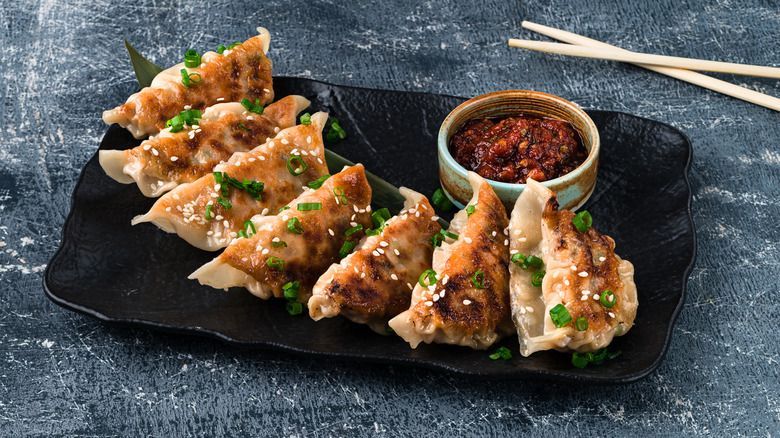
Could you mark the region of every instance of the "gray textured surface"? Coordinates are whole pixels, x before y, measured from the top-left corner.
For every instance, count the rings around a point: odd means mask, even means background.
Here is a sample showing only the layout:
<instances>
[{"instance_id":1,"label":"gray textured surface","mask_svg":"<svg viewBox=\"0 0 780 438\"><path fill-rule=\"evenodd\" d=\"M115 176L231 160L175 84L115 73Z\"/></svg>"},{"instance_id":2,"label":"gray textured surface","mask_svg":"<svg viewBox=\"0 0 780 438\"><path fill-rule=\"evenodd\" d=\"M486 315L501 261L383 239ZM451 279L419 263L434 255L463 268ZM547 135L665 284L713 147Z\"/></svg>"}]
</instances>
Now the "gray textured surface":
<instances>
[{"instance_id":1,"label":"gray textured surface","mask_svg":"<svg viewBox=\"0 0 780 438\"><path fill-rule=\"evenodd\" d=\"M0 317L0 435L5 436L254 436L431 435L448 431L461 435L657 435L780 436L779 288L780 248L780 114L631 66L509 49L507 37L544 39L520 28L523 19L564 28L633 50L776 66L780 33L780 5L773 1L665 1L634 4L604 0L469 2L360 1L258 2L196 1L79 2L0 0ZM687 133L694 146L692 181L699 254L668 356L655 374L626 387L584 387L536 382L486 384L417 369L324 361L266 351L243 351L212 341L109 326L57 307L42 295L41 274L56 248L78 174L106 131L99 114L123 101L137 88L121 46L124 37L160 65L168 65L190 46L202 49L247 38L257 24L267 26L273 34L271 55L277 74L312 78L345 85L470 96L499 89L526 88L558 94L588 108L623 111L669 123ZM780 81L718 74L720 78L780 97Z\"/></svg>"}]
</instances>

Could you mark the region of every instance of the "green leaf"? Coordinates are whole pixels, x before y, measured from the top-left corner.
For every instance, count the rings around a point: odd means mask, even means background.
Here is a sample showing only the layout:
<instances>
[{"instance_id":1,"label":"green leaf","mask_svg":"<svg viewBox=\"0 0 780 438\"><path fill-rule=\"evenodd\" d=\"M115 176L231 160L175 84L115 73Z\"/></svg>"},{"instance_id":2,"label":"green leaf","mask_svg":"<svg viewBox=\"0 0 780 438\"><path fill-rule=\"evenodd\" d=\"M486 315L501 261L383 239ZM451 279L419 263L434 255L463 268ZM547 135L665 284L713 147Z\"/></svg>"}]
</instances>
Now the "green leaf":
<instances>
[{"instance_id":1,"label":"green leaf","mask_svg":"<svg viewBox=\"0 0 780 438\"><path fill-rule=\"evenodd\" d=\"M163 70L163 69L150 61L144 57L125 39L125 45L133 67L139 86L142 88L150 86L155 76Z\"/></svg>"}]
</instances>

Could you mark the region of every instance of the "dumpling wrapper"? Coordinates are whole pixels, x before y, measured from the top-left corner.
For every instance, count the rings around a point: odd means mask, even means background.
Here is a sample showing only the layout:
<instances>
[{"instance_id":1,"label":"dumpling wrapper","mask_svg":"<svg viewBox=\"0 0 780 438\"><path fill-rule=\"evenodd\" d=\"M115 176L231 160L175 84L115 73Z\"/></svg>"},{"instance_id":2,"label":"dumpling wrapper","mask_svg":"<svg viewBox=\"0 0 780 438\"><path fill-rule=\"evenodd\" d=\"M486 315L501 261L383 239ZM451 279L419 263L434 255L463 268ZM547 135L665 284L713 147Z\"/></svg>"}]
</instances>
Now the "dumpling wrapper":
<instances>
[{"instance_id":1,"label":"dumpling wrapper","mask_svg":"<svg viewBox=\"0 0 780 438\"><path fill-rule=\"evenodd\" d=\"M502 337L515 331L510 316L508 273L509 254L507 233L508 219L503 205L487 182L474 172L468 172L474 195L468 205L475 205L475 211L470 216L465 209L455 215L448 231L459 236L457 240L448 239L434 250L432 268L437 273L439 280L432 287L424 287L417 282L415 286L410 309L389 320L389 326L415 349L420 342L454 344L484 350ZM478 288L473 280L475 275L482 288ZM484 274L483 280L478 274L478 270Z\"/></svg>"},{"instance_id":2,"label":"dumpling wrapper","mask_svg":"<svg viewBox=\"0 0 780 438\"><path fill-rule=\"evenodd\" d=\"M246 239L240 239L226 248L222 254L190 275L189 279L196 279L202 284L222 289L233 287L244 287L259 298L283 297L283 286L289 282L299 281L298 302L306 303L310 297L312 288L318 278L330 265L338 260L340 250L345 241L357 242L363 235L362 231L345 236L345 232L359 224L366 230L373 224L367 208L370 204L372 190L366 178L364 168L360 163L328 178L318 190L307 190L289 204L290 209L281 212L276 216L257 217L253 219L258 233ZM321 203L322 210L299 211L296 206L302 203ZM288 224L297 217L304 232L298 235L289 229ZM269 265L279 261L273 257L284 261L283 269ZM343 192L343 197L336 195Z\"/></svg>"},{"instance_id":3,"label":"dumpling wrapper","mask_svg":"<svg viewBox=\"0 0 780 438\"><path fill-rule=\"evenodd\" d=\"M564 351L591 352L607 346L615 336L623 335L632 327L638 305L637 290L633 278L634 266L614 253L614 240L591 227L584 233L579 232L571 222L575 214L568 210L559 210L555 194L540 183L530 180L517 201L510 218L511 252L542 257L546 272L540 289L531 285L531 278L535 271L510 264L510 282L512 310L519 337L521 354L526 357L537 351L552 349ZM564 304L573 319L561 328L554 326L549 311L558 304ZM615 294L616 302L610 309L601 304L599 296L607 288ZM575 320L586 317L589 327L584 331L575 330Z\"/></svg>"},{"instance_id":4,"label":"dumpling wrapper","mask_svg":"<svg viewBox=\"0 0 780 438\"><path fill-rule=\"evenodd\" d=\"M233 155L228 162L216 166L213 171L226 173L239 181L249 180L263 182L264 186L259 201L250 193L225 182L217 186L214 174L210 173L191 183L181 185L158 200L146 214L133 219L132 225L150 221L165 231L175 233L194 246L207 251L214 251L225 247L234 240L242 229L250 235L244 224L255 215L275 215L284 206L301 194L309 182L314 181L327 174L322 133L328 117L328 113L318 112L311 116L311 125L299 125L280 131L276 137L248 152L239 152ZM306 165L306 170L299 175L293 175L287 168L288 158L298 154ZM231 209L226 209L216 200L222 196L222 186L228 187ZM206 211L208 204L212 206L206 219Z\"/></svg>"},{"instance_id":5,"label":"dumpling wrapper","mask_svg":"<svg viewBox=\"0 0 780 438\"><path fill-rule=\"evenodd\" d=\"M430 239L441 230L432 207L425 196L402 186L399 192L406 198L404 209L396 216L389 219L379 235L364 237L356 250L338 263L333 264L319 279L313 289L313 295L308 303L310 316L315 320L341 315L357 323L367 324L378 333L387 335L387 320L409 308L413 286L425 270L430 269L433 249Z\"/></svg>"},{"instance_id":6,"label":"dumpling wrapper","mask_svg":"<svg viewBox=\"0 0 780 438\"><path fill-rule=\"evenodd\" d=\"M227 160L236 152L248 151L274 137L278 131L295 125L297 115L311 103L305 98L293 95L285 97L265 108L262 115L247 111L241 104L235 102L215 105L205 110L197 126L173 134L166 129L157 136L143 142L137 147L126 150L99 150L99 161L105 172L118 182L128 184L135 182L146 197L156 197L184 183L192 182L211 172L216 165Z\"/></svg>"},{"instance_id":7,"label":"dumpling wrapper","mask_svg":"<svg viewBox=\"0 0 780 438\"><path fill-rule=\"evenodd\" d=\"M156 134L165 128L167 121L178 114L187 106L196 110L203 110L208 107L221 102L239 102L246 97L254 104L259 98L259 105L264 106L271 102L274 96L272 84L272 61L265 56L269 48L270 34L266 28L257 27L258 35L245 41L231 50L227 50L221 55L211 51L204 53L201 57L201 66L186 69L183 62L160 72L153 80L150 87L146 87L129 97L126 103L103 113L103 121L108 124L118 123L132 133L136 139ZM187 70L188 74L200 74L201 80L186 87L182 84L182 69Z\"/></svg>"}]
</instances>

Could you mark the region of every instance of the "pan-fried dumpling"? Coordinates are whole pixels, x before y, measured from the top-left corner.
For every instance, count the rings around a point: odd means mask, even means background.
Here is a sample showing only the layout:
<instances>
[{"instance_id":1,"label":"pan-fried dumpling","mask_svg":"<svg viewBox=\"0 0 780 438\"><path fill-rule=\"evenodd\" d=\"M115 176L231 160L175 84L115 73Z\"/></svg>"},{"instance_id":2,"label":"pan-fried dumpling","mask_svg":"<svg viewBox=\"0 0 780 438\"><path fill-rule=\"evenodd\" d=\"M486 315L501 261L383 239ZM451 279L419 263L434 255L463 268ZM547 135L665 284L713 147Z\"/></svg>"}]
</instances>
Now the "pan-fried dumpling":
<instances>
[{"instance_id":1,"label":"pan-fried dumpling","mask_svg":"<svg viewBox=\"0 0 780 438\"><path fill-rule=\"evenodd\" d=\"M380 234L365 237L356 250L341 261L332 265L319 279L313 289L313 295L308 304L310 316L316 320L340 314L355 322L367 324L375 331L381 334L387 334L387 320L409 308L413 286L425 270L430 269L433 247L430 240L441 230L433 209L425 196L403 187L399 190L406 199L404 209L396 216L387 220Z\"/></svg>"},{"instance_id":2,"label":"pan-fried dumpling","mask_svg":"<svg viewBox=\"0 0 780 438\"><path fill-rule=\"evenodd\" d=\"M127 150L109 150L99 151L99 162L108 175L120 183L136 183L146 197L157 197L183 183L192 182L211 172L216 165L229 159L235 152L248 151L276 135L280 130L295 125L297 114L309 105L310 101L300 96L288 96L268 106L261 115L248 111L239 103L218 104L208 108L202 115L199 125L193 125L191 129L172 133L165 129L157 136L143 142L137 147Z\"/></svg>"},{"instance_id":3,"label":"pan-fried dumpling","mask_svg":"<svg viewBox=\"0 0 780 438\"><path fill-rule=\"evenodd\" d=\"M510 217L511 253L542 258L545 265L541 288L533 286L531 282L535 270L531 268L524 269L514 263L510 264L511 280L510 284L512 310L519 337L521 355L528 356L536 351L552 349L560 351L591 352L607 346L615 336L623 335L632 327L638 304L633 265L614 254L614 240L591 227L584 233L577 230L572 221L575 215L570 210L559 210L554 193L536 181L530 180L517 201ZM600 296L608 289L615 295L606 294L605 300L611 307L602 304ZM557 316L559 328L554 322L551 311Z\"/></svg>"},{"instance_id":4,"label":"pan-fried dumpling","mask_svg":"<svg viewBox=\"0 0 780 438\"><path fill-rule=\"evenodd\" d=\"M469 178L474 195L468 206L475 207L470 215L471 207L456 213L448 232L457 235L457 241L449 238L434 250L432 268L436 273L436 283L428 286L433 281L430 276L423 277L426 287L418 282L414 289L410 309L391 319L389 323L390 327L414 348L421 342L434 342L468 346L475 349L486 349L500 338L514 331L510 316L508 281L509 243L507 235L508 219L503 205L487 182L475 173L469 171Z\"/></svg>"},{"instance_id":5,"label":"pan-fried dumpling","mask_svg":"<svg viewBox=\"0 0 780 438\"><path fill-rule=\"evenodd\" d=\"M364 234L360 231L345 236L345 232L359 225L368 230L372 223L370 212L371 188L368 183L363 166L358 164L328 178L318 190L307 190L289 204L287 209L274 216L256 218L257 233L249 238L238 240L226 248L222 254L193 273L188 277L215 288L244 287L259 298L282 297L284 284L299 281L297 301L305 304L311 295L312 287L320 275L333 263L339 259L339 253L345 242L357 242Z\"/></svg>"},{"instance_id":6,"label":"pan-fried dumpling","mask_svg":"<svg viewBox=\"0 0 780 438\"><path fill-rule=\"evenodd\" d=\"M108 124L117 123L131 132L135 138L141 138L158 133L165 128L167 121L180 113L186 107L197 110L203 110L208 107L221 102L239 102L246 97L254 104L259 98L259 105L264 106L273 100L274 94L272 84L272 61L266 57L270 41L270 33L265 28L257 27L258 35L223 53L207 52L201 56L202 65L192 68L187 68L181 63L159 73L153 80L151 85L130 96L125 104L103 113L103 121ZM185 87L182 81L182 68L190 75L200 75L200 80Z\"/></svg>"},{"instance_id":7,"label":"pan-fried dumpling","mask_svg":"<svg viewBox=\"0 0 780 438\"><path fill-rule=\"evenodd\" d=\"M274 138L248 152L236 152L228 162L215 166L214 171L191 183L181 185L158 200L147 214L133 218L133 225L143 222L151 222L167 232L174 232L197 248L213 251L225 247L241 233L251 235L253 230L245 223L255 215L275 215L280 209L303 192L309 182L315 181L328 173L321 131L324 127L328 117L327 113L319 112L311 116L311 125L299 125L283 130ZM263 183L261 188L255 182ZM225 188L228 192L228 197L224 193Z\"/></svg>"}]
</instances>

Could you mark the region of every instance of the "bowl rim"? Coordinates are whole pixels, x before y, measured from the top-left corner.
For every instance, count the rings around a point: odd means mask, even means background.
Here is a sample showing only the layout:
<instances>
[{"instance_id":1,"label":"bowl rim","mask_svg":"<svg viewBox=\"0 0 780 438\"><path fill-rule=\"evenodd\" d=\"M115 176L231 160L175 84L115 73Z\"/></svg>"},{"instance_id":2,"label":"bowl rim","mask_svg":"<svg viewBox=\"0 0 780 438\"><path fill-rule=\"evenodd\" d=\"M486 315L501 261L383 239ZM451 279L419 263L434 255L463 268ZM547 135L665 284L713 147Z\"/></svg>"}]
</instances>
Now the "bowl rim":
<instances>
[{"instance_id":1,"label":"bowl rim","mask_svg":"<svg viewBox=\"0 0 780 438\"><path fill-rule=\"evenodd\" d=\"M598 159L600 151L600 138L598 130L594 122L584 110L574 103L557 96L547 93L529 90L518 90L500 90L476 96L457 106L446 116L440 127L437 139L437 146L440 157L448 167L464 178L468 178L468 171L454 159L449 150L448 143L448 134L452 129L454 119L462 112L474 106L485 105L490 102L495 102L495 98L515 96L531 97L541 100L552 101L559 104L571 113L580 117L590 131L592 139L591 148L585 161L572 171L559 177L541 182L545 186L550 188L577 178L588 169L592 167ZM525 189L526 183L509 183L483 178L495 189L510 191ZM580 132L581 137L585 138L585 133ZM559 120L560 118L552 117Z\"/></svg>"}]
</instances>

